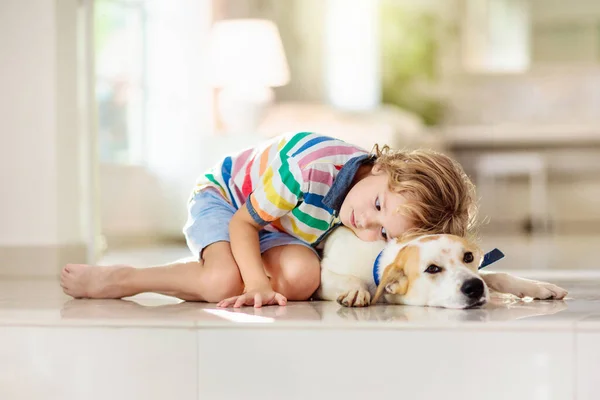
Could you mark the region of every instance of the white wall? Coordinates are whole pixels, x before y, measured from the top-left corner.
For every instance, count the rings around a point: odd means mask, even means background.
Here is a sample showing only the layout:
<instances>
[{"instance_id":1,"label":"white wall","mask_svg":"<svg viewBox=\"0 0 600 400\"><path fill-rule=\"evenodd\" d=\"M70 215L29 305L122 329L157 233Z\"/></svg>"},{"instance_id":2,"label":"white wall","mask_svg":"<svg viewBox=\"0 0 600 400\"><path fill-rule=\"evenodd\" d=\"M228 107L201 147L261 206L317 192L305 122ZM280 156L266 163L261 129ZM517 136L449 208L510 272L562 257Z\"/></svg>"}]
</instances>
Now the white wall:
<instances>
[{"instance_id":1,"label":"white wall","mask_svg":"<svg viewBox=\"0 0 600 400\"><path fill-rule=\"evenodd\" d=\"M57 242L67 244L78 243L82 242L88 233L87 220L90 216L91 211L87 204L81 203L82 193L85 189L82 184L88 177L89 160L82 144L85 138L89 140L90 132L83 131L80 119L84 117L81 113L86 99L78 99L80 86L82 82L78 81L80 69L84 68L77 52L83 49L78 48L78 7L83 3L79 0L56 0L55 12L56 40L55 60L56 64L54 89L56 106L55 145L56 196L57 200L56 210L56 222Z\"/></svg>"},{"instance_id":2,"label":"white wall","mask_svg":"<svg viewBox=\"0 0 600 400\"><path fill-rule=\"evenodd\" d=\"M76 0L61 1L59 5L47 0L5 0L0 3L0 85L4 93L0 98L0 120L3 124L0 139L0 169L3 191L0 210L0 245L51 244L75 242L81 238L79 219L76 215L78 207L77 170L78 155L76 81L71 77L75 70L75 26Z\"/></svg>"},{"instance_id":3,"label":"white wall","mask_svg":"<svg viewBox=\"0 0 600 400\"><path fill-rule=\"evenodd\" d=\"M77 60L76 24L78 0L3 0L0 4L0 84L3 94L0 98L0 175L2 190L0 201L0 275L10 265L18 265L22 260L18 249L56 249L64 247L84 246L84 230L80 188L79 148L82 132L78 132ZM57 268L49 259L47 265L38 268ZM35 273L36 266L31 266L29 273Z\"/></svg>"},{"instance_id":4,"label":"white wall","mask_svg":"<svg viewBox=\"0 0 600 400\"><path fill-rule=\"evenodd\" d=\"M55 66L56 36L53 2L45 0L7 0L0 3L0 86L4 94L0 97L0 120L2 124L0 139L0 173L3 192L0 210L0 245L49 244L56 242L56 213L47 211L57 209L55 155L56 115Z\"/></svg>"}]
</instances>

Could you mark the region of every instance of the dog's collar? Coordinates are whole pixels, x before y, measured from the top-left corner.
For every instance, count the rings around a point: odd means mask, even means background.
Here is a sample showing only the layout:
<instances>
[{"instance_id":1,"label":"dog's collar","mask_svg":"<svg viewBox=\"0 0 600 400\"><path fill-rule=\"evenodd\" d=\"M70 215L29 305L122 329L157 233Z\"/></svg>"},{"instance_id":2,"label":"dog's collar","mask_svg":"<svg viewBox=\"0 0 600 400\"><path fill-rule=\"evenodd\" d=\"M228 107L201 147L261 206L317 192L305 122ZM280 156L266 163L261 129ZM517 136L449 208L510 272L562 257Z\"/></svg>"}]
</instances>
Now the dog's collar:
<instances>
[{"instance_id":1,"label":"dog's collar","mask_svg":"<svg viewBox=\"0 0 600 400\"><path fill-rule=\"evenodd\" d=\"M503 252L496 248L489 252L484 255L482 262L478 269L480 270L500 260L505 256ZM373 267L373 278L376 285L378 287L380 282L379 278L379 274L380 260L383 253L383 249L378 255L375 260Z\"/></svg>"},{"instance_id":2,"label":"dog's collar","mask_svg":"<svg viewBox=\"0 0 600 400\"><path fill-rule=\"evenodd\" d=\"M375 260L373 267L373 278L376 285L377 286L379 286L380 281L379 278L379 268L380 260L383 254L383 249L378 255Z\"/></svg>"},{"instance_id":3,"label":"dog's collar","mask_svg":"<svg viewBox=\"0 0 600 400\"><path fill-rule=\"evenodd\" d=\"M501 259L505 256L503 252L496 248L494 248L494 249L484 255L482 262L478 269L480 270Z\"/></svg>"}]
</instances>

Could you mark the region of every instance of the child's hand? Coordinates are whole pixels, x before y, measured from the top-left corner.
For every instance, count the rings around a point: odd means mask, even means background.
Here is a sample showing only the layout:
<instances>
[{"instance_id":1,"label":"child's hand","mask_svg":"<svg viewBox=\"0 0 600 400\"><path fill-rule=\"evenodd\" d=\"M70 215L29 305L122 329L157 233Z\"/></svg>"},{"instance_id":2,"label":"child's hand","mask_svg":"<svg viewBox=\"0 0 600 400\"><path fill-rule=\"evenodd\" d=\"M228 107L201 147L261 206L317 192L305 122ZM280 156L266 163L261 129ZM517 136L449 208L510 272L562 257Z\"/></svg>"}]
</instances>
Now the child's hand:
<instances>
[{"instance_id":1,"label":"child's hand","mask_svg":"<svg viewBox=\"0 0 600 400\"><path fill-rule=\"evenodd\" d=\"M234 308L238 308L244 305L254 305L255 308L259 308L265 305L276 305L285 306L288 300L281 294L276 292L270 287L264 287L266 288L252 289L248 290L246 293L223 300L217 304L217 307L221 307L225 308L233 305Z\"/></svg>"}]
</instances>

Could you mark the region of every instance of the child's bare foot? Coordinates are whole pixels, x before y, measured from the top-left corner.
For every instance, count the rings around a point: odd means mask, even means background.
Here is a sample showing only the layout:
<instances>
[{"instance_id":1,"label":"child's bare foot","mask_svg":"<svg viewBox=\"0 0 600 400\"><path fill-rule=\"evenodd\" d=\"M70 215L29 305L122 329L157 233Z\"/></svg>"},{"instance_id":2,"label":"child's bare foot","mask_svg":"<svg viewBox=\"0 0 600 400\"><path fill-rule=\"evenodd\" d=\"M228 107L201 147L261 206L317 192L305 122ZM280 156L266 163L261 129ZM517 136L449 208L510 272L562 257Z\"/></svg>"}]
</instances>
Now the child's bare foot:
<instances>
[{"instance_id":1,"label":"child's bare foot","mask_svg":"<svg viewBox=\"0 0 600 400\"><path fill-rule=\"evenodd\" d=\"M61 285L65 293L75 298L96 298L111 299L120 298L129 295L126 291L124 283L128 273L133 268L124 266L104 267L93 266L82 264L69 264L61 271Z\"/></svg>"}]
</instances>

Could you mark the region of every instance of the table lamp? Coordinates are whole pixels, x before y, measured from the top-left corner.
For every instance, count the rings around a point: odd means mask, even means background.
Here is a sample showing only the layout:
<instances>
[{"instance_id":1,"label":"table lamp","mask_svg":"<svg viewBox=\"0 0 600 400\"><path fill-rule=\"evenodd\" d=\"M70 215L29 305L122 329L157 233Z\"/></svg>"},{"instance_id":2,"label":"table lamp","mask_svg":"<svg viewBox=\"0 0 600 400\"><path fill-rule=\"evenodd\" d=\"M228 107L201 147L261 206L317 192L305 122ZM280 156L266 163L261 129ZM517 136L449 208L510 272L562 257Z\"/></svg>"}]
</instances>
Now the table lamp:
<instances>
[{"instance_id":1,"label":"table lamp","mask_svg":"<svg viewBox=\"0 0 600 400\"><path fill-rule=\"evenodd\" d=\"M290 81L290 74L283 47L277 26L272 21L257 19L233 19L216 22L213 26L211 37L211 62L212 66L211 81L214 87L218 88L217 106L220 118L227 132L232 133L255 133L265 112L274 99L273 87L284 86Z\"/></svg>"}]
</instances>

